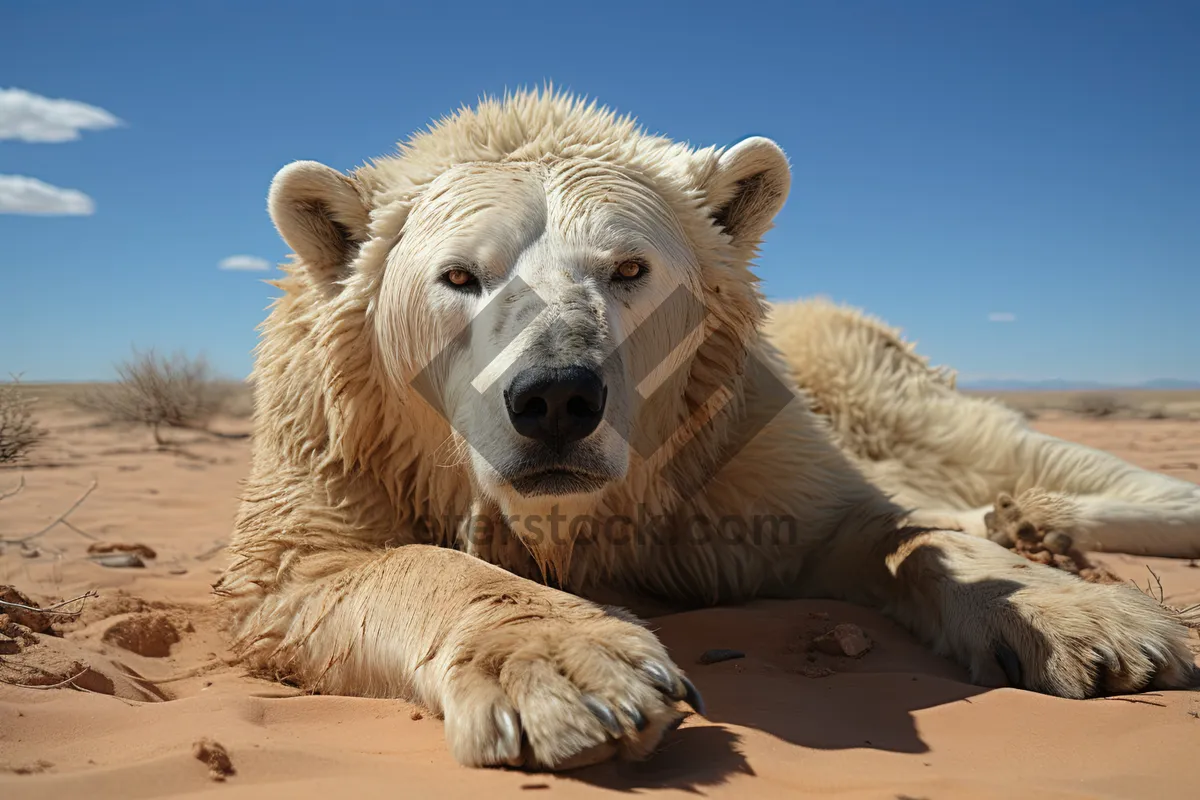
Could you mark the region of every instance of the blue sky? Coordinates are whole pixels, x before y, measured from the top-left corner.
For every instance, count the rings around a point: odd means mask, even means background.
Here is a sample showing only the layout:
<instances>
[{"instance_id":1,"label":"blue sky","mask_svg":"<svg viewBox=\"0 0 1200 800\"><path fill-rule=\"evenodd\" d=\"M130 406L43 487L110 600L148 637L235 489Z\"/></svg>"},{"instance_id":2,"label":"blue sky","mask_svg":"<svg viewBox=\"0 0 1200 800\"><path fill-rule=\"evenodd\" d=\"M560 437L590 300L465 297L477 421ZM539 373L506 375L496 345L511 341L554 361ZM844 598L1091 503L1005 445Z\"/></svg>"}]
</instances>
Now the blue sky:
<instances>
[{"instance_id":1,"label":"blue sky","mask_svg":"<svg viewBox=\"0 0 1200 800\"><path fill-rule=\"evenodd\" d=\"M287 255L265 212L265 192L276 169L294 159L316 159L345 170L392 149L397 140L479 95L550 81L636 115L648 128L699 145L731 143L751 133L772 136L788 151L794 170L793 193L768 239L759 271L772 298L819 294L862 306L903 328L935 362L953 364L964 376L1133 381L1159 377L1200 378L1200 7L1192 2L785 2L425 3L371 2L44 2L9 0L0 5L0 88L88 104L91 111L8 93L0 111L0 202L19 207L52 190L11 176L81 193L50 198L76 215L0 214L0 373L25 372L25 380L106 379L132 346L205 353L223 373L239 377L250 371L254 332L274 291L262 282L270 272L219 270L221 259L242 254L276 263ZM73 125L93 125L68 142L26 141L74 135Z\"/></svg>"}]
</instances>

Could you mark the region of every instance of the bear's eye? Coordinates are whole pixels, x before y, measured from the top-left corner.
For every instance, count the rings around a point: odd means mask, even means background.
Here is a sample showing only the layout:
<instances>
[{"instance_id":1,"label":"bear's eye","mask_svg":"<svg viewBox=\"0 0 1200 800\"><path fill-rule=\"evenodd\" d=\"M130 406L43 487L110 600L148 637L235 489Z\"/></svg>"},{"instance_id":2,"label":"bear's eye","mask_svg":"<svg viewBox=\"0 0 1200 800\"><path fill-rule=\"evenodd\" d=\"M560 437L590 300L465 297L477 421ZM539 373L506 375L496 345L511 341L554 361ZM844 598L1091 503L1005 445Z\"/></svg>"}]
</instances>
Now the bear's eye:
<instances>
[{"instance_id":1,"label":"bear's eye","mask_svg":"<svg viewBox=\"0 0 1200 800\"><path fill-rule=\"evenodd\" d=\"M453 288L464 290L473 290L477 288L479 284L478 280L475 275L465 269L456 267L448 270L442 276L443 281Z\"/></svg>"},{"instance_id":2,"label":"bear's eye","mask_svg":"<svg viewBox=\"0 0 1200 800\"><path fill-rule=\"evenodd\" d=\"M612 277L614 281L633 281L643 276L647 271L646 266L641 262L634 260L626 260L617 265Z\"/></svg>"}]
</instances>

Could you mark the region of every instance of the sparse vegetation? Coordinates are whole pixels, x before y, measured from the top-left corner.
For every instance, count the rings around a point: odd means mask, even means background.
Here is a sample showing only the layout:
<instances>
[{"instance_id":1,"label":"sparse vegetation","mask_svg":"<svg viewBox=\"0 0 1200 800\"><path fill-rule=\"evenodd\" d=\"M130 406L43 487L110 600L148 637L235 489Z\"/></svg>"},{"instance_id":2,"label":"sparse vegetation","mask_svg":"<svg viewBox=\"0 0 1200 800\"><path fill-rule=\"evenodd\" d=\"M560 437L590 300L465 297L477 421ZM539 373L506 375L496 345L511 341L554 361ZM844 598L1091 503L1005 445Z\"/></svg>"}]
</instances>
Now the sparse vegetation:
<instances>
[{"instance_id":1,"label":"sparse vegetation","mask_svg":"<svg viewBox=\"0 0 1200 800\"><path fill-rule=\"evenodd\" d=\"M1021 413L1030 421L1039 420L1049 416L1065 415L1100 420L1200 420L1200 390L1159 390L1129 389L1100 392L1061 390L1033 391L965 392L969 394L993 398Z\"/></svg>"},{"instance_id":2,"label":"sparse vegetation","mask_svg":"<svg viewBox=\"0 0 1200 800\"><path fill-rule=\"evenodd\" d=\"M235 419L243 420L250 419L253 415L253 386L248 382L231 382L225 384L225 394L221 413Z\"/></svg>"},{"instance_id":3,"label":"sparse vegetation","mask_svg":"<svg viewBox=\"0 0 1200 800\"><path fill-rule=\"evenodd\" d=\"M33 399L23 394L18 387L19 379L13 375L12 382L0 385L0 463L13 463L23 460L45 434L38 426L32 410Z\"/></svg>"},{"instance_id":4,"label":"sparse vegetation","mask_svg":"<svg viewBox=\"0 0 1200 800\"><path fill-rule=\"evenodd\" d=\"M169 357L160 356L152 350L141 354L135 350L132 359L115 365L119 380L114 384L98 386L83 393L75 401L84 409L101 414L113 421L145 424L150 427L159 446L170 444L161 437L163 427L209 432L206 426L222 408L231 391L229 383L217 380L204 357L177 353Z\"/></svg>"},{"instance_id":5,"label":"sparse vegetation","mask_svg":"<svg viewBox=\"0 0 1200 800\"><path fill-rule=\"evenodd\" d=\"M1078 396L1074 402L1074 411L1083 416L1097 418L1111 417L1121 411L1122 407L1117 397L1111 394L1093 393L1086 393Z\"/></svg>"},{"instance_id":6,"label":"sparse vegetation","mask_svg":"<svg viewBox=\"0 0 1200 800\"><path fill-rule=\"evenodd\" d=\"M1171 418L1166 409L1160 406L1151 406L1144 411L1143 416L1145 419L1156 420L1163 420Z\"/></svg>"}]
</instances>

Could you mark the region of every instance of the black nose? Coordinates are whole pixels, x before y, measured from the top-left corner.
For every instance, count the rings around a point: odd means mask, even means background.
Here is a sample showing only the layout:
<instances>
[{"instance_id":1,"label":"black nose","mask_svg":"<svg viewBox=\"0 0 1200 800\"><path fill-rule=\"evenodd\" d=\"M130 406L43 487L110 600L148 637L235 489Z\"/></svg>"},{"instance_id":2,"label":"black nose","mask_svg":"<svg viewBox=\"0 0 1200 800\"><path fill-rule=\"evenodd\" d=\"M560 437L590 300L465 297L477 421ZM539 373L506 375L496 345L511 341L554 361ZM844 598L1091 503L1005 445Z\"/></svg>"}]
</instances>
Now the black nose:
<instances>
[{"instance_id":1,"label":"black nose","mask_svg":"<svg viewBox=\"0 0 1200 800\"><path fill-rule=\"evenodd\" d=\"M523 436L557 447L584 438L597 428L603 416L606 398L606 389L600 376L593 370L580 366L570 366L563 368L531 367L519 372L504 394L510 420L515 430Z\"/></svg>"}]
</instances>

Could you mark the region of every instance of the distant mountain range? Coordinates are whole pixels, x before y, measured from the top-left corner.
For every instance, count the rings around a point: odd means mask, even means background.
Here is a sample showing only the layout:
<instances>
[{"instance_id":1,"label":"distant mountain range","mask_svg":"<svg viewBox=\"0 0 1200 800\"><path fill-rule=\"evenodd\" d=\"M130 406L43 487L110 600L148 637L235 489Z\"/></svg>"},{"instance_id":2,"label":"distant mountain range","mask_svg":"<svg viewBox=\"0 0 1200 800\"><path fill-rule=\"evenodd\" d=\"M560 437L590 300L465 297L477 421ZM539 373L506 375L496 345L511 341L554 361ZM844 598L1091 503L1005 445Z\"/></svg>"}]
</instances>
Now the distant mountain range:
<instances>
[{"instance_id":1,"label":"distant mountain range","mask_svg":"<svg viewBox=\"0 0 1200 800\"><path fill-rule=\"evenodd\" d=\"M1200 390L1200 380L1161 378L1134 384L1126 384L1068 380L1064 379L1030 380L1006 379L985 379L959 382L959 388L974 391L1080 391L1103 390Z\"/></svg>"}]
</instances>

